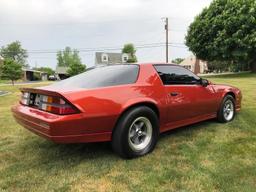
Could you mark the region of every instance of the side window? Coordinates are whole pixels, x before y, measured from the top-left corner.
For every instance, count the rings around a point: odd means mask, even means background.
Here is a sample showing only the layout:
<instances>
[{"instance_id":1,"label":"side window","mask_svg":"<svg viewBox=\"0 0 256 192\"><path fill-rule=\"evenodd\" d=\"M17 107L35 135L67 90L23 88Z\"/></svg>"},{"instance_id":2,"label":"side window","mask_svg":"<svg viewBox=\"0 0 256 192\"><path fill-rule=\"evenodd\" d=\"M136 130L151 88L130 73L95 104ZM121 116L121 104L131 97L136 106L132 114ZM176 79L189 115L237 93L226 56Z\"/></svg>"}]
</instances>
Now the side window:
<instances>
[{"instance_id":1,"label":"side window","mask_svg":"<svg viewBox=\"0 0 256 192\"><path fill-rule=\"evenodd\" d=\"M168 85L183 84L190 84L188 85L195 84L199 84L200 82L200 78L190 71L182 67L177 66L165 65L156 65L154 66L158 73L164 85Z\"/></svg>"}]
</instances>

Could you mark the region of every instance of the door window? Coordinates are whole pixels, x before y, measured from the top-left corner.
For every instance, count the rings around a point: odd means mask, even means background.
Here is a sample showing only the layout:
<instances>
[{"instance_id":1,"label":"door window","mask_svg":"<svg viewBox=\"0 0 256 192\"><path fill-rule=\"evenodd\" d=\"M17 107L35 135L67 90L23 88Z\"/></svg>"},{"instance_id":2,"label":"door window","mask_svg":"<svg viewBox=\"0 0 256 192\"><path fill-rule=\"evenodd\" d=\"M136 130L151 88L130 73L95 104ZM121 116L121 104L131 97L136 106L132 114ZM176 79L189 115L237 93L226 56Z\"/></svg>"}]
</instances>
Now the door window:
<instances>
[{"instance_id":1,"label":"door window","mask_svg":"<svg viewBox=\"0 0 256 192\"><path fill-rule=\"evenodd\" d=\"M173 85L182 84L187 85L200 84L200 78L190 71L182 67L173 65L164 64L162 65L154 65L154 66L160 77L164 85Z\"/></svg>"}]
</instances>

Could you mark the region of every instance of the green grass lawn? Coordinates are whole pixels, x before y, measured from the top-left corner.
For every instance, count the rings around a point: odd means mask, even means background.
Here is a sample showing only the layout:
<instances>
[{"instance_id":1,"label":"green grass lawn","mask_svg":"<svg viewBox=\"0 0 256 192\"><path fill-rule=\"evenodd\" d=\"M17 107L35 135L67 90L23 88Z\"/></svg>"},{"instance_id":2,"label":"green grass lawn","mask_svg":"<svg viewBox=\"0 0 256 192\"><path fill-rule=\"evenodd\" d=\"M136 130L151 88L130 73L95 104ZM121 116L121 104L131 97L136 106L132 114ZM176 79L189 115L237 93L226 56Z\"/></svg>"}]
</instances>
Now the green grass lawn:
<instances>
[{"instance_id":1,"label":"green grass lawn","mask_svg":"<svg viewBox=\"0 0 256 192\"><path fill-rule=\"evenodd\" d=\"M153 153L138 159L126 160L121 159L113 153L109 143L60 145L53 143L37 136L24 129L15 122L9 108L19 100L19 86L2 86L0 89L11 91L10 95L0 97L0 191L108 191L228 191L256 191L256 75L246 74L207 78L213 82L229 84L241 88L243 96L242 110L231 123L221 124L213 120L207 121L171 131L162 135Z\"/></svg>"}]
</instances>

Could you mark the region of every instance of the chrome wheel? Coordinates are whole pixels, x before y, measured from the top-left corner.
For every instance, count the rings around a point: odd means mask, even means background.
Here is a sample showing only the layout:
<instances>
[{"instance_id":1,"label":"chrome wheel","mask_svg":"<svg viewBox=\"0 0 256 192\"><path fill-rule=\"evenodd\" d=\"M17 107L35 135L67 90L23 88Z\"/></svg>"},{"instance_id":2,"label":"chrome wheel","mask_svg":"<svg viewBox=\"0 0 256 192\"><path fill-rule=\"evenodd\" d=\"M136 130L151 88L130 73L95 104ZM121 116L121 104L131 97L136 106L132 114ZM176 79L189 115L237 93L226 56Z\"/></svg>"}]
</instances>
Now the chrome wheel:
<instances>
[{"instance_id":1,"label":"chrome wheel","mask_svg":"<svg viewBox=\"0 0 256 192\"><path fill-rule=\"evenodd\" d=\"M232 119L234 115L234 105L232 101L231 100L227 100L224 105L223 110L223 114L226 121L228 121L232 120Z\"/></svg>"},{"instance_id":2,"label":"chrome wheel","mask_svg":"<svg viewBox=\"0 0 256 192\"><path fill-rule=\"evenodd\" d=\"M133 151L140 151L144 149L150 144L152 137L152 125L150 121L150 120L145 117L139 117L134 120L129 129L128 140L129 145Z\"/></svg>"}]
</instances>

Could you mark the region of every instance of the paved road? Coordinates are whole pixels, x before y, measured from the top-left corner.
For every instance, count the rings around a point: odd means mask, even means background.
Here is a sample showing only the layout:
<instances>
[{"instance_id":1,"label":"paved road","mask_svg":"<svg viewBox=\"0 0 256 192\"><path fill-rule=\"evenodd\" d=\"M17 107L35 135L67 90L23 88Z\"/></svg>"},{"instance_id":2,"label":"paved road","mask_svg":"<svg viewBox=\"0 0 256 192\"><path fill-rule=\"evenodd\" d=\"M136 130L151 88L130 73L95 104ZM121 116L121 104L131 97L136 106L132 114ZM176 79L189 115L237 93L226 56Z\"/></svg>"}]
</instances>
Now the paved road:
<instances>
[{"instance_id":1,"label":"paved road","mask_svg":"<svg viewBox=\"0 0 256 192\"><path fill-rule=\"evenodd\" d=\"M1 91L0 89L0 96L2 96L10 94L10 92L5 91Z\"/></svg>"},{"instance_id":2,"label":"paved road","mask_svg":"<svg viewBox=\"0 0 256 192\"><path fill-rule=\"evenodd\" d=\"M27 82L18 82L14 84L14 86L17 85L23 85L38 84L48 84L51 82L47 81L31 81ZM2 83L4 84L0 84L0 86L10 86L11 85L12 87L12 84L10 83Z\"/></svg>"}]
</instances>

